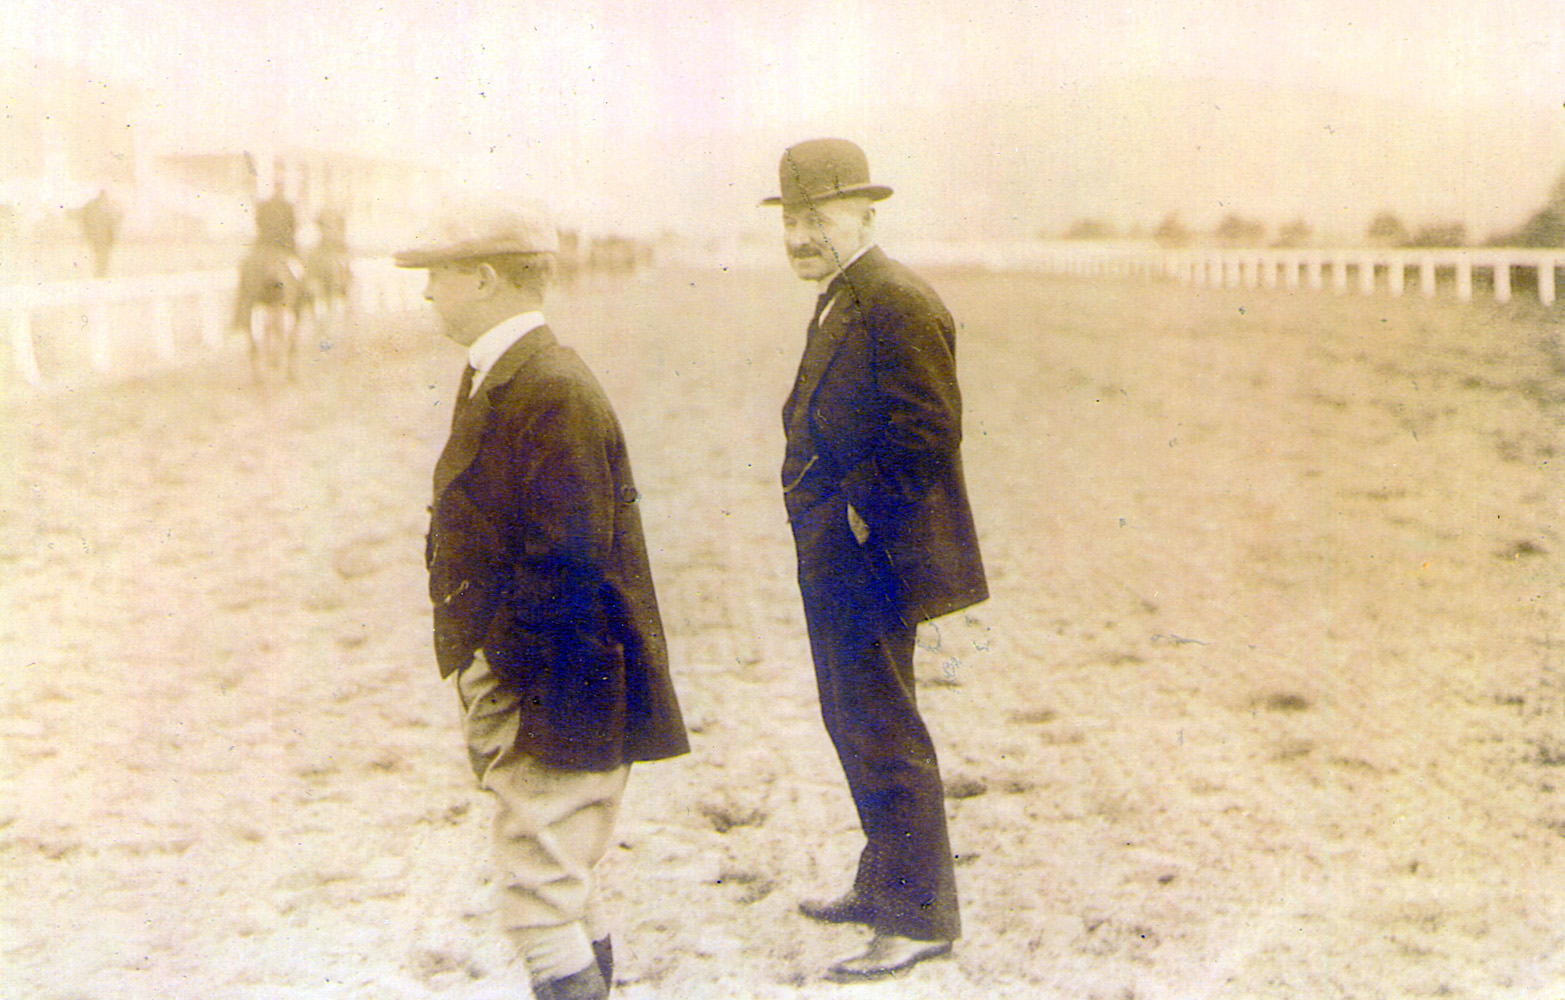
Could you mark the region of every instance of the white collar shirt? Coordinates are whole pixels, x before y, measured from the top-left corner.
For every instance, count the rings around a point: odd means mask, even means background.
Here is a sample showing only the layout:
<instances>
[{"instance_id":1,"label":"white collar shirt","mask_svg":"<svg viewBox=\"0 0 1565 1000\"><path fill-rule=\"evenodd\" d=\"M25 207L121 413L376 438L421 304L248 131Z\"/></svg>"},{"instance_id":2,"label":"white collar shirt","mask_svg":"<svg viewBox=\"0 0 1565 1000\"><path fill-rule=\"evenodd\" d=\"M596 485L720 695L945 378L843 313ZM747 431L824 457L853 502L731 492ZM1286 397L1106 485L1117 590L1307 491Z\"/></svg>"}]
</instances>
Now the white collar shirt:
<instances>
[{"instance_id":1,"label":"white collar shirt","mask_svg":"<svg viewBox=\"0 0 1565 1000\"><path fill-rule=\"evenodd\" d=\"M872 241L862 247L837 269L831 274L819 280L818 284L819 294L824 295L829 288L832 282L875 245ZM823 323L840 295L840 290L822 309L816 323Z\"/></svg>"},{"instance_id":2,"label":"white collar shirt","mask_svg":"<svg viewBox=\"0 0 1565 1000\"><path fill-rule=\"evenodd\" d=\"M468 362L475 372L469 397L476 394L486 376L503 354L527 334L545 324L545 318L541 311L528 311L508 318L488 330L468 347Z\"/></svg>"}]
</instances>

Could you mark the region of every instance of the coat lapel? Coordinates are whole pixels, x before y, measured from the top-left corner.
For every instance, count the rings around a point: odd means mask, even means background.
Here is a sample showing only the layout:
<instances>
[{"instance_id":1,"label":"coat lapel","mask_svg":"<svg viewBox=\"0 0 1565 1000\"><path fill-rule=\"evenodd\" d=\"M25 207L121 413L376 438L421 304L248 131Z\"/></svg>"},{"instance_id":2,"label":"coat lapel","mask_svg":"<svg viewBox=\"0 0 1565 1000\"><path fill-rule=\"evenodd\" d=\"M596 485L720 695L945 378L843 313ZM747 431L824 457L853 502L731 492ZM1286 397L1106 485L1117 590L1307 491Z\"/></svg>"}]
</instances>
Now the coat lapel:
<instances>
[{"instance_id":1,"label":"coat lapel","mask_svg":"<svg viewBox=\"0 0 1565 1000\"><path fill-rule=\"evenodd\" d=\"M784 427L790 426L799 406L807 402L818 380L818 361L821 356L822 332L822 311L831 301L834 293L840 289L840 275L817 300L815 311L808 326L805 346L801 353L799 367L792 387L783 407Z\"/></svg>"},{"instance_id":2,"label":"coat lapel","mask_svg":"<svg viewBox=\"0 0 1565 1000\"><path fill-rule=\"evenodd\" d=\"M545 348L555 343L552 333L546 325L530 331L507 350L486 375L477 392L457 417L447 442L436 464L433 480L433 498L437 506L446 489L473 461L492 419L494 393L513 378Z\"/></svg>"},{"instance_id":3,"label":"coat lapel","mask_svg":"<svg viewBox=\"0 0 1565 1000\"><path fill-rule=\"evenodd\" d=\"M867 251L833 282L830 290L834 298L830 311L821 324L814 343L808 346L793 400L793 405L810 406L825 374L845 340L850 320L858 315L860 308L857 289L883 257L883 252L876 246Z\"/></svg>"}]
</instances>

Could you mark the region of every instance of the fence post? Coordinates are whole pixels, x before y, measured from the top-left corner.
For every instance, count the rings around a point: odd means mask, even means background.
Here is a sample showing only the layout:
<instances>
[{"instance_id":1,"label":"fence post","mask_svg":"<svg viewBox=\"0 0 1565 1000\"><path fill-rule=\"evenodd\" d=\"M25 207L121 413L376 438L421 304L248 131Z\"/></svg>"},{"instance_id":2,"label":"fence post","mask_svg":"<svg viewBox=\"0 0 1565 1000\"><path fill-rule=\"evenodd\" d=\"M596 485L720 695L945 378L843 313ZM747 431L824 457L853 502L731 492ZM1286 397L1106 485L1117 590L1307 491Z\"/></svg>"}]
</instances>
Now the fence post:
<instances>
[{"instance_id":1,"label":"fence post","mask_svg":"<svg viewBox=\"0 0 1565 1000\"><path fill-rule=\"evenodd\" d=\"M200 294L199 301L202 342L205 347L212 349L220 347L223 342L227 319L223 296L213 292Z\"/></svg>"},{"instance_id":2,"label":"fence post","mask_svg":"<svg viewBox=\"0 0 1565 1000\"><path fill-rule=\"evenodd\" d=\"M1508 303L1511 298L1511 264L1508 258L1498 255L1493 258L1492 266L1495 300L1500 303Z\"/></svg>"},{"instance_id":3,"label":"fence post","mask_svg":"<svg viewBox=\"0 0 1565 1000\"><path fill-rule=\"evenodd\" d=\"M42 379L37 365L32 335L30 313L24 309L7 312L13 360L19 375L30 385L35 387L41 385Z\"/></svg>"},{"instance_id":4,"label":"fence post","mask_svg":"<svg viewBox=\"0 0 1565 1000\"><path fill-rule=\"evenodd\" d=\"M1549 256L1543 256L1538 260L1537 269L1537 281L1540 304L1547 305L1553 305L1556 295L1555 275L1556 262L1554 258Z\"/></svg>"},{"instance_id":5,"label":"fence post","mask_svg":"<svg viewBox=\"0 0 1565 1000\"><path fill-rule=\"evenodd\" d=\"M1362 295L1369 295L1373 293L1375 288L1375 271L1376 261L1373 255L1365 255L1359 258L1359 289Z\"/></svg>"},{"instance_id":6,"label":"fence post","mask_svg":"<svg viewBox=\"0 0 1565 1000\"><path fill-rule=\"evenodd\" d=\"M1420 285L1422 295L1426 298L1432 298L1436 293L1436 272L1433 257L1427 253L1420 257L1419 263Z\"/></svg>"},{"instance_id":7,"label":"fence post","mask_svg":"<svg viewBox=\"0 0 1565 1000\"><path fill-rule=\"evenodd\" d=\"M1388 259L1388 287L1393 297L1402 297L1404 290L1406 259L1399 253L1392 253Z\"/></svg>"},{"instance_id":8,"label":"fence post","mask_svg":"<svg viewBox=\"0 0 1565 1000\"><path fill-rule=\"evenodd\" d=\"M153 301L153 324L154 348L159 359L166 362L173 360L175 356L174 318L170 294L158 294Z\"/></svg>"},{"instance_id":9,"label":"fence post","mask_svg":"<svg viewBox=\"0 0 1565 1000\"><path fill-rule=\"evenodd\" d=\"M1319 255L1311 254L1308 259L1307 266L1308 285L1313 290L1320 290L1323 286L1323 267L1322 260Z\"/></svg>"},{"instance_id":10,"label":"fence post","mask_svg":"<svg viewBox=\"0 0 1565 1000\"><path fill-rule=\"evenodd\" d=\"M1457 293L1459 301L1466 302L1472 301L1472 265L1471 258L1464 254L1457 260Z\"/></svg>"},{"instance_id":11,"label":"fence post","mask_svg":"<svg viewBox=\"0 0 1565 1000\"><path fill-rule=\"evenodd\" d=\"M110 324L108 305L102 301L96 301L90 306L86 317L90 360L94 369L99 372L107 372L112 361L112 348L109 329Z\"/></svg>"}]
</instances>

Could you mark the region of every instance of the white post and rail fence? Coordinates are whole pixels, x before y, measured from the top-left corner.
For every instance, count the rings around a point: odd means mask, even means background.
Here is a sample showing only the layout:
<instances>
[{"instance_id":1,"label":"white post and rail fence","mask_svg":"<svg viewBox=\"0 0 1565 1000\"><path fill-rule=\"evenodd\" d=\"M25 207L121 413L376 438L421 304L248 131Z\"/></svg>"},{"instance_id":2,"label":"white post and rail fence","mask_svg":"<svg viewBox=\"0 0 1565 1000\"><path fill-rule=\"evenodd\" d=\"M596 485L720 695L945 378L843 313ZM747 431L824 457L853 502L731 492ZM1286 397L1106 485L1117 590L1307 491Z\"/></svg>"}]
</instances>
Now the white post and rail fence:
<instances>
[{"instance_id":1,"label":"white post and rail fence","mask_svg":"<svg viewBox=\"0 0 1565 1000\"><path fill-rule=\"evenodd\" d=\"M1413 287L1426 298L1448 293L1465 303L1475 297L1475 280L1488 287L1495 302L1511 302L1515 275L1531 278L1538 302L1546 306L1555 304L1559 269L1565 266L1565 248L1539 250L1508 248L1394 249L1166 249L1084 244L1044 244L1017 254L1030 268L1060 275L1161 277L1200 287L1284 288L1373 294L1380 290L1399 297Z\"/></svg>"},{"instance_id":2,"label":"white post and rail fence","mask_svg":"<svg viewBox=\"0 0 1565 1000\"><path fill-rule=\"evenodd\" d=\"M72 375L88 372L104 375L132 372L221 349L234 333L230 327L236 289L236 270L225 269L41 283L0 284L0 333L4 338L6 375L38 387L54 381L56 372ZM420 305L424 274L400 269L381 259L361 259L354 261L354 313L362 319L416 308Z\"/></svg>"},{"instance_id":3,"label":"white post and rail fence","mask_svg":"<svg viewBox=\"0 0 1565 1000\"><path fill-rule=\"evenodd\" d=\"M1020 243L943 245L912 255L923 264L977 266L1083 278L1128 278L1173 280L1194 287L1282 289L1401 296L1414 289L1425 298L1448 294L1465 303L1475 298L1475 286L1498 302L1511 302L1516 275L1535 290L1536 300L1546 307L1555 304L1559 269L1565 266L1565 248L1546 250L1503 248L1407 249L1166 249L1142 244ZM236 279L233 268L148 276L0 286L0 326L9 354L6 375L36 386L51 382L55 371L129 372L222 347L228 335ZM355 262L355 311L361 319L419 307L423 274L395 268L388 259L360 259Z\"/></svg>"}]
</instances>

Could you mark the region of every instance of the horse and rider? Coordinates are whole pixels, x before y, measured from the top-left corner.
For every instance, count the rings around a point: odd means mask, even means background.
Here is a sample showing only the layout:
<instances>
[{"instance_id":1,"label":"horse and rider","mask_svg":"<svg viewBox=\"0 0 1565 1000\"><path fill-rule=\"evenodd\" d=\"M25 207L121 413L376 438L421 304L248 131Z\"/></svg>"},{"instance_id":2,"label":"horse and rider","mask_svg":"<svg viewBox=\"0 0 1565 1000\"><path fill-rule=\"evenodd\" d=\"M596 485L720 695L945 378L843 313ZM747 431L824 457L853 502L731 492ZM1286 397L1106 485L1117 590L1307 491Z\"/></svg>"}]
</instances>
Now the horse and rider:
<instances>
[{"instance_id":1,"label":"horse and rider","mask_svg":"<svg viewBox=\"0 0 1565 1000\"><path fill-rule=\"evenodd\" d=\"M350 321L351 265L346 240L346 220L340 212L328 209L318 216L319 240L307 257L301 258L297 245L297 222L294 208L281 192L274 189L272 196L257 203L255 213L256 237L242 260L232 326L247 332L252 376L257 385L266 382L269 372L293 380L301 323L312 322L327 338Z\"/></svg>"},{"instance_id":2,"label":"horse and rider","mask_svg":"<svg viewBox=\"0 0 1565 1000\"><path fill-rule=\"evenodd\" d=\"M354 281L346 234L346 218L341 211L329 208L317 215L318 240L304 260L306 286L314 322L319 330L324 347L328 347L353 323L352 294Z\"/></svg>"},{"instance_id":3,"label":"horse and rider","mask_svg":"<svg viewBox=\"0 0 1565 1000\"><path fill-rule=\"evenodd\" d=\"M296 247L296 221L293 207L278 190L271 197L257 203L255 215L256 237L242 260L232 325L248 333L251 373L256 384L264 384L268 371L293 379L299 327L307 302L305 272Z\"/></svg>"}]
</instances>

